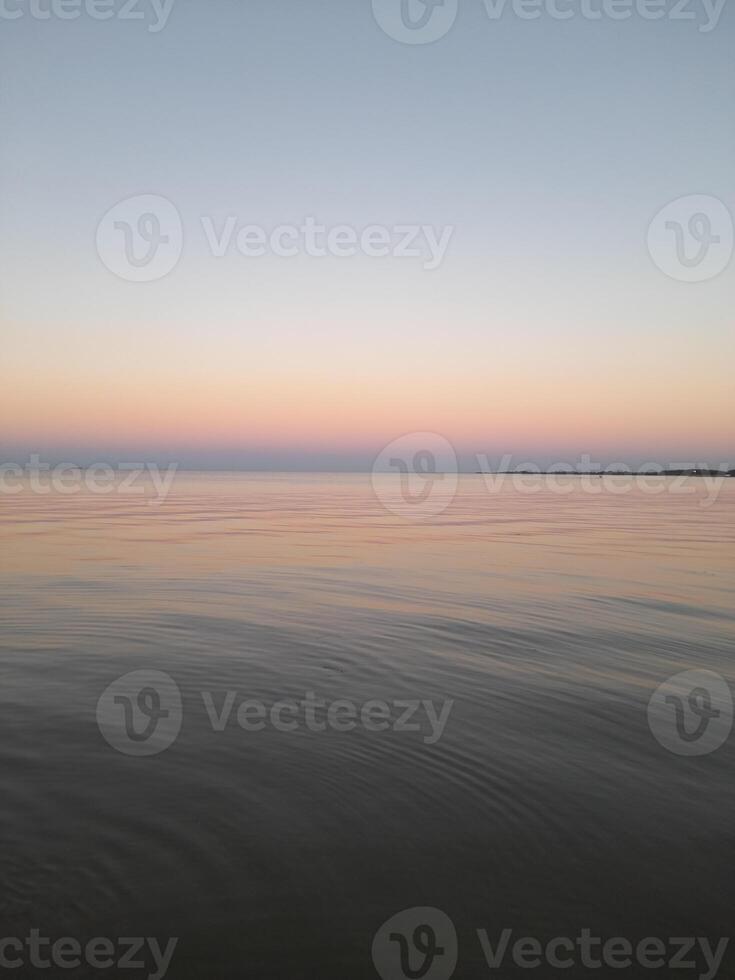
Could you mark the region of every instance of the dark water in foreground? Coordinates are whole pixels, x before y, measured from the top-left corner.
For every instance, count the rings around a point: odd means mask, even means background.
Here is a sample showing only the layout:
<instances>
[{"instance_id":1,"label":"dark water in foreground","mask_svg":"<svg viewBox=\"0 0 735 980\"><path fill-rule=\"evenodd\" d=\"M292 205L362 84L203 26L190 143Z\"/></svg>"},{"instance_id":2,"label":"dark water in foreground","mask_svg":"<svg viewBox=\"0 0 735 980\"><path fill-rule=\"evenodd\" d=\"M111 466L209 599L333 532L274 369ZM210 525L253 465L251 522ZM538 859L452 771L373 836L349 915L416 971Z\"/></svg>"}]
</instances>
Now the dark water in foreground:
<instances>
[{"instance_id":1,"label":"dark water in foreground","mask_svg":"<svg viewBox=\"0 0 735 980\"><path fill-rule=\"evenodd\" d=\"M135 497L17 495L0 499L3 634L0 643L0 841L0 937L106 937L180 937L168 973L169 978L316 978L348 980L377 977L370 952L377 929L396 912L419 906L438 907L454 922L460 947L455 977L700 976L702 969L518 968L509 960L491 971L476 932L485 928L493 946L504 927L519 937L578 937L585 927L603 938L735 937L735 733L710 754L687 757L666 750L648 728L647 703L660 683L680 671L705 668L734 683L735 479L709 508L696 495L487 493L480 478L466 477L450 510L418 524L383 511L364 476L181 476L161 507ZM181 733L165 751L142 758L116 749L101 735L96 716L98 698L117 677L141 669L167 672L182 693ZM437 740L422 707L418 731L310 730L304 714L282 714L296 729L247 731L236 723L240 701L302 701L308 691L325 703L384 701L395 723L399 701L455 702ZM148 954L145 969L0 970L0 976L147 976L154 971ZM224 730L214 730L201 694L207 691L218 714L229 690L237 693ZM735 977L735 938L718 976ZM441 956L424 977L445 980Z\"/></svg>"}]
</instances>

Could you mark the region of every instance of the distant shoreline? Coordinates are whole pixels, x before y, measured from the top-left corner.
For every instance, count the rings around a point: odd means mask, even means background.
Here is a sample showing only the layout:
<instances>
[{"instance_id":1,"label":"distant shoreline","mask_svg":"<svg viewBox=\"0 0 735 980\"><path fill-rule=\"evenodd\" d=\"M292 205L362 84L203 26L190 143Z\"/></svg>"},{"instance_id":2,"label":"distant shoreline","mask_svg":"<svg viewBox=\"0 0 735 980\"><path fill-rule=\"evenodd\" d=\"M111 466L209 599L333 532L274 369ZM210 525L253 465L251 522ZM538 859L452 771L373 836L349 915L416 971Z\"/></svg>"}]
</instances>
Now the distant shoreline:
<instances>
[{"instance_id":1,"label":"distant shoreline","mask_svg":"<svg viewBox=\"0 0 735 980\"><path fill-rule=\"evenodd\" d=\"M637 471L629 470L602 470L586 471L553 469L555 470L534 470L520 469L518 470L490 471L476 471L474 475L520 475L539 476L543 475L562 476L591 476L595 477L612 476L637 476L678 477L682 476L691 477L707 477L728 478L735 477L735 469L727 470L692 469L642 470Z\"/></svg>"}]
</instances>

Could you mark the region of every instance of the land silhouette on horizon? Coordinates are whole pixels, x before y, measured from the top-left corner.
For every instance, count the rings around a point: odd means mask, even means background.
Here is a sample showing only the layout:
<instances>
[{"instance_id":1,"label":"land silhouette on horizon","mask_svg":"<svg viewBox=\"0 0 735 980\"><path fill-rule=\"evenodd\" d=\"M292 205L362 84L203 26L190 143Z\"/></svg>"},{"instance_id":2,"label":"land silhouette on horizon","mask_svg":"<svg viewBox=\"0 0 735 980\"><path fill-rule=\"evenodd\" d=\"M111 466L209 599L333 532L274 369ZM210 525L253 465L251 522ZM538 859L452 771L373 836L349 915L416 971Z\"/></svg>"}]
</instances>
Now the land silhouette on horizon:
<instances>
[{"instance_id":1,"label":"land silhouette on horizon","mask_svg":"<svg viewBox=\"0 0 735 980\"><path fill-rule=\"evenodd\" d=\"M662 467L658 469L599 469L591 470L569 469L518 469L512 470L476 471L476 475L487 473L494 475L552 475L597 476L656 476L719 477L724 478L735 477L735 469L709 468L666 468Z\"/></svg>"}]
</instances>

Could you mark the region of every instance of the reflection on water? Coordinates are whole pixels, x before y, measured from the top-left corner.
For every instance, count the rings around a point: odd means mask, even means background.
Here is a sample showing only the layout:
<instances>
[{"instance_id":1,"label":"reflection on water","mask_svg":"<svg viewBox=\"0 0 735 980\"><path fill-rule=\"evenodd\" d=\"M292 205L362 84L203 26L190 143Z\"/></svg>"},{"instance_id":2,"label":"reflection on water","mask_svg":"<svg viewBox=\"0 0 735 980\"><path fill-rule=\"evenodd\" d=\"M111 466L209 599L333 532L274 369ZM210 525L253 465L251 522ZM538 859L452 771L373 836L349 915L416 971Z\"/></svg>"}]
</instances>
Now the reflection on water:
<instances>
[{"instance_id":1,"label":"reflection on water","mask_svg":"<svg viewBox=\"0 0 735 980\"><path fill-rule=\"evenodd\" d=\"M171 977L374 978L370 944L380 924L402 909L426 905L444 909L458 928L460 977L490 976L474 937L476 928L538 936L575 935L585 926L608 936L726 936L732 929L735 786L735 734L712 754L688 759L666 751L650 733L645 715L650 695L670 674L706 668L734 683L735 481L726 481L713 507L693 495L486 492L482 477L464 477L450 509L417 523L382 510L365 475L181 475L160 507L138 497L21 494L0 499L2 726L2 935L26 937L33 926L52 936L180 936ZM218 707L229 692L267 704L312 693L325 701L455 701L445 731L433 745L414 731L244 730L233 721L214 731L201 696L208 691ZM146 759L116 752L100 734L95 712L100 694L121 674L143 668L167 672L184 698L182 731L166 751Z\"/></svg>"}]
</instances>

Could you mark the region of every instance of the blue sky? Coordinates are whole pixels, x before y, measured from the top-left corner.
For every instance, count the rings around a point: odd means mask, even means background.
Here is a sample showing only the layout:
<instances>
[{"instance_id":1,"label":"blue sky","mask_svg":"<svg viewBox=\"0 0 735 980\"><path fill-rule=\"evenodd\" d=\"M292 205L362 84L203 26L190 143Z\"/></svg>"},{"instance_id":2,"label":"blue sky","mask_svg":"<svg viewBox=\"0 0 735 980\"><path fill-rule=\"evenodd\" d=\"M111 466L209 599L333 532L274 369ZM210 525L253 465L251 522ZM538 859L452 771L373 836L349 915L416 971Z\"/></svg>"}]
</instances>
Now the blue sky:
<instances>
[{"instance_id":1,"label":"blue sky","mask_svg":"<svg viewBox=\"0 0 735 980\"><path fill-rule=\"evenodd\" d=\"M461 0L452 30L432 44L405 45L385 35L368 2L272 0L175 0L163 30L145 0L138 4L144 20L36 19L24 0L5 0L24 16L2 23L2 255L3 358L12 380L5 396L6 447L165 451L174 443L189 462L231 458L248 466L273 449L313 469L341 454L353 463L408 427L437 428L466 449L554 454L600 450L634 458L657 448L687 458L701 446L723 458L734 451L726 401L734 348L732 323L733 265L707 283L682 283L660 273L645 248L648 223L668 201L691 194L712 195L735 213L733 11L726 7L716 27L704 33L705 8L691 1L692 20L661 19L589 20L578 11L570 19L489 17L482 0ZM428 273L417 260L211 257L202 229L201 216L261 225L297 224L311 214L327 225L415 224L454 228L442 266ZM142 194L162 195L177 206L184 226L184 253L174 272L156 283L130 283L112 276L95 251L95 228L115 202ZM581 401L621 399L620 429L606 416L600 443L573 424L574 405L559 406L555 426L547 427L549 378L560 386L579 386ZM236 390L237 380L259 393L252 403L220 405L202 431L193 431L185 409L218 389ZM136 400L139 387L167 392L148 409L161 422L153 443L120 414L119 404ZM296 376L311 428L289 432L275 405ZM314 405L332 384L331 400L362 434L354 441L330 429ZM499 393L484 423L477 405L462 403L463 380ZM628 412L625 376L654 386L656 396ZM369 421L388 381L395 405L378 426ZM424 409L418 390L433 386L442 410ZM497 407L525 387L523 403L501 418ZM394 395L398 387L412 394L411 410Z\"/></svg>"}]
</instances>

